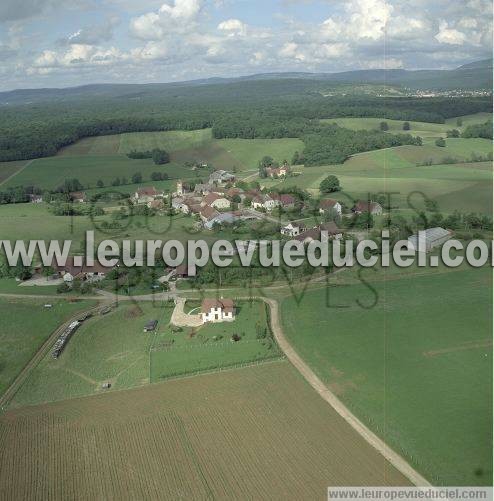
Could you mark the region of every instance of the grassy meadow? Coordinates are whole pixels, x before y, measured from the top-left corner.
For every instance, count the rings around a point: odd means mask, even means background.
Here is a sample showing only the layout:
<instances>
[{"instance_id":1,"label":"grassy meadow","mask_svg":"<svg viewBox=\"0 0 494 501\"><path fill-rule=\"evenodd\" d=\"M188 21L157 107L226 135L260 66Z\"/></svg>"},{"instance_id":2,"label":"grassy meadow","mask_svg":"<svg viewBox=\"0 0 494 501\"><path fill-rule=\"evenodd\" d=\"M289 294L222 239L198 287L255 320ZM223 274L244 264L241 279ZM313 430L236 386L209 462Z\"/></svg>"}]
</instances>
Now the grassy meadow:
<instances>
[{"instance_id":1,"label":"grassy meadow","mask_svg":"<svg viewBox=\"0 0 494 501\"><path fill-rule=\"evenodd\" d=\"M144 302L123 302L117 309L107 315L94 317L86 321L76 332L59 359L54 360L49 353L32 372L13 400L11 405L15 407L79 397L107 391L100 388L103 383L110 382L113 389L121 389L144 385L170 377L255 362L280 356L279 350L269 336L263 340L256 339L256 324L251 320L254 316L262 327L268 327L264 303L240 303L238 317L233 323L206 325L196 329L185 328L174 333L169 325L174 303ZM146 322L154 319L159 321L156 332L144 334L143 329ZM232 342L230 338L235 332L242 338L237 342Z\"/></svg>"},{"instance_id":2,"label":"grassy meadow","mask_svg":"<svg viewBox=\"0 0 494 501\"><path fill-rule=\"evenodd\" d=\"M286 298L282 304L282 319L286 334L296 350L330 388L361 419L408 460L435 485L492 485L492 455L489 445L492 441L492 275L490 268L480 269L464 268L402 278L384 275L382 281L326 288L308 292L300 298Z\"/></svg>"},{"instance_id":3,"label":"grassy meadow","mask_svg":"<svg viewBox=\"0 0 494 501\"><path fill-rule=\"evenodd\" d=\"M0 396L5 391L43 343L61 323L77 312L90 307L93 303L89 301L70 302L64 299L50 300L51 309L44 309L45 300L33 298L26 299L12 298L0 298Z\"/></svg>"}]
</instances>

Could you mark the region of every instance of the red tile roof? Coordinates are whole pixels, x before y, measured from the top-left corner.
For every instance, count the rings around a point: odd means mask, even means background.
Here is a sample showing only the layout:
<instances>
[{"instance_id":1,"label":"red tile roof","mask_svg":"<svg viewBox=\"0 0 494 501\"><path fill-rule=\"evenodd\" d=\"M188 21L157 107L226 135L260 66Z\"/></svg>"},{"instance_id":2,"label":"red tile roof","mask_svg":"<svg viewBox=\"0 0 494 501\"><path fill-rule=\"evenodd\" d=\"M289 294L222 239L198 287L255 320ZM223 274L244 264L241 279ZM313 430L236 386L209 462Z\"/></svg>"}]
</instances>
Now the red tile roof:
<instances>
[{"instance_id":1,"label":"red tile roof","mask_svg":"<svg viewBox=\"0 0 494 501\"><path fill-rule=\"evenodd\" d=\"M226 313L234 313L234 303L232 299L223 299L207 298L202 301L201 310L204 313L209 313L212 308L220 308Z\"/></svg>"}]
</instances>

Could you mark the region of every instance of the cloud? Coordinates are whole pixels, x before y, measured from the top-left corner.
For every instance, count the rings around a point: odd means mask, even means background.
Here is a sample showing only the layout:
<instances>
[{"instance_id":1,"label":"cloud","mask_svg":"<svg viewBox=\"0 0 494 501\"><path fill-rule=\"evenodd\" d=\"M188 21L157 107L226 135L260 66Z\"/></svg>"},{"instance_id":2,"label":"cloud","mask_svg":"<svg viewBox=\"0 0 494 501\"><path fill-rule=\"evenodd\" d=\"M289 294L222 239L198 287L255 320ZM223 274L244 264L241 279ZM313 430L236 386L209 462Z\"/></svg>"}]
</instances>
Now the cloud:
<instances>
[{"instance_id":1,"label":"cloud","mask_svg":"<svg viewBox=\"0 0 494 501\"><path fill-rule=\"evenodd\" d=\"M71 8L76 7L81 8L85 6L89 0L0 0L0 22L18 21L35 17L54 9L65 8Z\"/></svg>"},{"instance_id":2,"label":"cloud","mask_svg":"<svg viewBox=\"0 0 494 501\"><path fill-rule=\"evenodd\" d=\"M218 26L218 30L229 33L231 35L240 34L245 35L247 31L247 25L237 19L230 19L220 23Z\"/></svg>"},{"instance_id":3,"label":"cloud","mask_svg":"<svg viewBox=\"0 0 494 501\"><path fill-rule=\"evenodd\" d=\"M144 40L160 40L174 33L182 33L194 28L199 13L203 5L203 0L174 0L172 4L164 3L157 12L150 12L130 20L130 32L137 38Z\"/></svg>"},{"instance_id":4,"label":"cloud","mask_svg":"<svg viewBox=\"0 0 494 501\"><path fill-rule=\"evenodd\" d=\"M445 21L441 21L439 25L439 31L434 38L439 42L444 44L457 45L463 45L467 38L465 34L455 29L448 27L448 23Z\"/></svg>"},{"instance_id":5,"label":"cloud","mask_svg":"<svg viewBox=\"0 0 494 501\"><path fill-rule=\"evenodd\" d=\"M0 0L0 21L5 19L8 29L0 31L0 86L7 87L19 82L24 86L77 84L93 81L161 81L266 72L293 71L331 72L362 68L447 68L490 56L492 45L492 23L488 14L492 5L489 0L469 0L454 2L445 0L359 0L249 0L249 4L260 13L256 23L245 21L243 3L231 0L67 0ZM54 39L54 27L71 26L63 38ZM118 19L127 21L117 30ZM36 26L28 20L37 16ZM56 19L50 9L57 9Z\"/></svg>"}]
</instances>

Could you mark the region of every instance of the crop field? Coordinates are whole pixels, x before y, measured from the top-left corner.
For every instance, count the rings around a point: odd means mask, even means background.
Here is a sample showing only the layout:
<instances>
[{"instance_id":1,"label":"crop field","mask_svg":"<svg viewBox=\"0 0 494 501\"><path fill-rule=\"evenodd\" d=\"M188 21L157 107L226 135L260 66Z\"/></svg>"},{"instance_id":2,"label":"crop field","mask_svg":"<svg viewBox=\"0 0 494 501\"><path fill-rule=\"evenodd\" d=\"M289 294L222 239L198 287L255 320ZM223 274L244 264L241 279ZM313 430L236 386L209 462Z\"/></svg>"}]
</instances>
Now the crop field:
<instances>
[{"instance_id":1,"label":"crop field","mask_svg":"<svg viewBox=\"0 0 494 501\"><path fill-rule=\"evenodd\" d=\"M151 381L157 381L169 377L187 373L210 370L219 367L226 367L280 357L281 353L270 335L266 313L266 307L264 303L256 302L250 303L244 302L237 305L236 320L230 323L208 324L196 329L186 329L182 332L175 333L169 328L160 328L155 336L151 350ZM265 339L257 339L257 332L259 328L264 330ZM233 342L231 337L235 334L239 335L241 339L237 342Z\"/></svg>"},{"instance_id":2,"label":"crop field","mask_svg":"<svg viewBox=\"0 0 494 501\"><path fill-rule=\"evenodd\" d=\"M177 499L324 499L329 485L410 485L407 481L332 410L305 382L287 361L278 361L258 366L160 383L142 388L9 411L0 417L0 482L3 497L66 499Z\"/></svg>"},{"instance_id":3,"label":"crop field","mask_svg":"<svg viewBox=\"0 0 494 501\"><path fill-rule=\"evenodd\" d=\"M362 283L307 292L301 299L287 298L282 305L282 315L285 332L296 350L315 371L353 412L403 456L435 485L491 485L492 479L492 371L492 273L489 268L475 269L467 267L456 271L442 269L422 276L416 274L413 279L392 277L368 284Z\"/></svg>"},{"instance_id":4,"label":"crop field","mask_svg":"<svg viewBox=\"0 0 494 501\"><path fill-rule=\"evenodd\" d=\"M59 359L53 360L49 353L33 371L12 402L13 407L43 403L94 394L103 391L100 386L108 381L116 390L143 385L173 376L261 361L266 359L280 357L280 352L268 333L266 339L256 340L257 326L252 320L254 314L260 328L267 328L267 322L264 303L240 303L238 319L230 324L209 325L195 329L184 329L174 333L169 325L174 303L148 302L124 303L112 313L91 318L82 325L70 341ZM146 322L153 319L160 321L155 333L144 333L143 328ZM237 332L241 339L236 342L231 341L231 336Z\"/></svg>"},{"instance_id":5,"label":"crop field","mask_svg":"<svg viewBox=\"0 0 494 501\"><path fill-rule=\"evenodd\" d=\"M76 312L90 307L93 303L89 301L70 302L64 299L51 300L52 308L46 309L42 306L48 301L41 299L32 298L27 299L9 298L0 298L0 396L5 391L43 343L61 323Z\"/></svg>"}]
</instances>

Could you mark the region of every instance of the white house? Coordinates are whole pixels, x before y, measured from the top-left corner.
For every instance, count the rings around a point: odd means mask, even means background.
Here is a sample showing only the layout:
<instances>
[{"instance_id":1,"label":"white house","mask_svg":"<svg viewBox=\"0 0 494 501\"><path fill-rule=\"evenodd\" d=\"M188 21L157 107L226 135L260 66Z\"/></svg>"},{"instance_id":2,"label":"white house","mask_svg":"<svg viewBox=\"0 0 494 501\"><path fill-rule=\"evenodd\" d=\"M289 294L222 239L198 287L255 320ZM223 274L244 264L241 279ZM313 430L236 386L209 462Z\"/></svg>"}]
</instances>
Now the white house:
<instances>
[{"instance_id":1,"label":"white house","mask_svg":"<svg viewBox=\"0 0 494 501\"><path fill-rule=\"evenodd\" d=\"M306 231L306 226L301 223L295 223L289 222L286 226L282 227L280 231L282 235L293 237L299 235L305 231Z\"/></svg>"},{"instance_id":2,"label":"white house","mask_svg":"<svg viewBox=\"0 0 494 501\"><path fill-rule=\"evenodd\" d=\"M203 323L212 322L222 322L235 320L235 309L233 299L221 299L207 298L203 300L201 307L201 316Z\"/></svg>"},{"instance_id":3,"label":"white house","mask_svg":"<svg viewBox=\"0 0 494 501\"><path fill-rule=\"evenodd\" d=\"M277 200L273 200L269 195L262 194L255 196L252 200L251 204L254 209L262 208L268 211L272 210L281 203Z\"/></svg>"},{"instance_id":4,"label":"white house","mask_svg":"<svg viewBox=\"0 0 494 501\"><path fill-rule=\"evenodd\" d=\"M208 193L203 199L201 203L202 206L208 206L212 207L216 209L226 209L230 208L231 204L229 200L225 197L219 194L215 193Z\"/></svg>"},{"instance_id":5,"label":"white house","mask_svg":"<svg viewBox=\"0 0 494 501\"><path fill-rule=\"evenodd\" d=\"M342 208L341 204L337 201L333 199L324 199L320 201L319 210L320 214L323 214L327 212L331 212L333 211L340 215L342 214Z\"/></svg>"}]
</instances>

